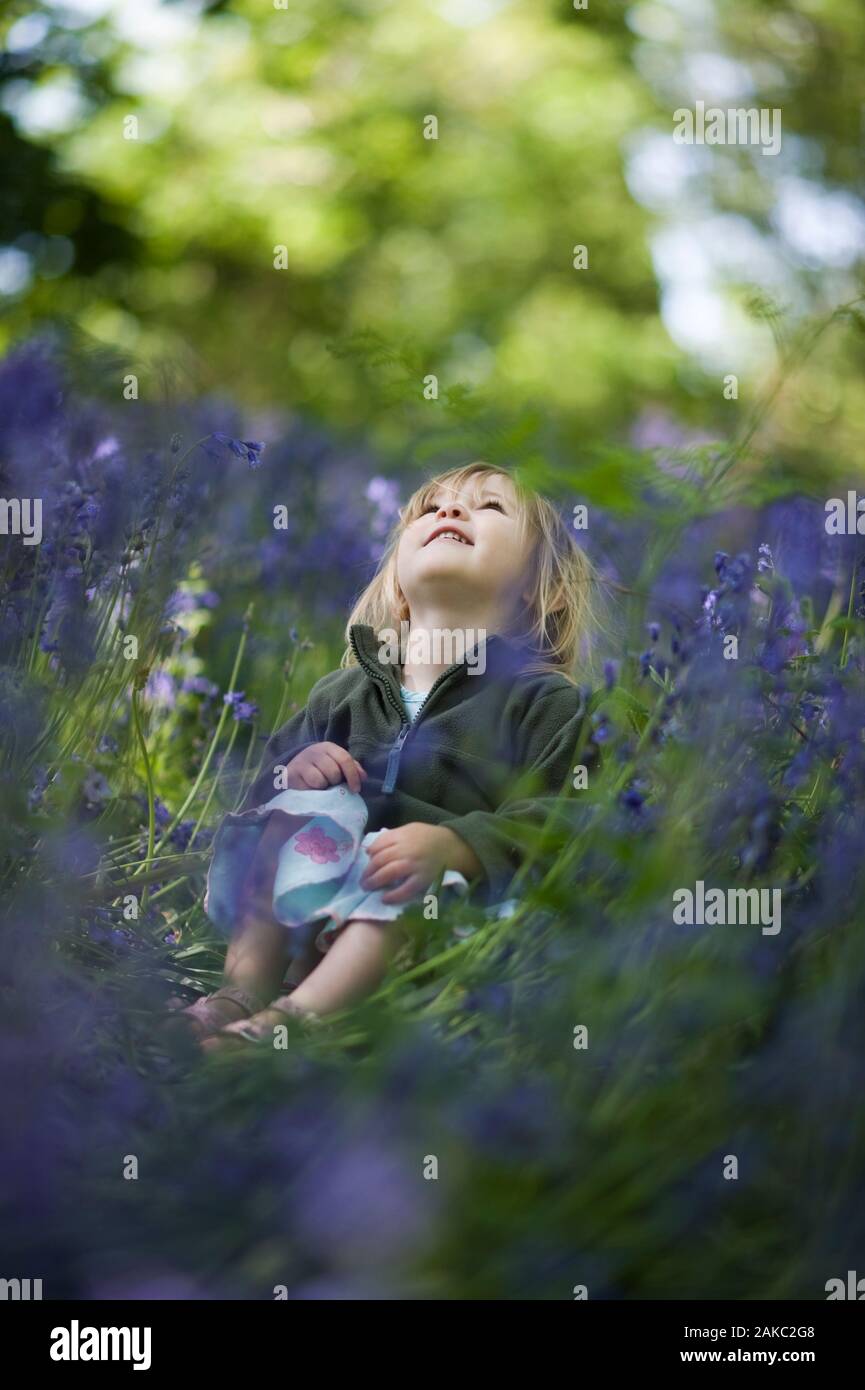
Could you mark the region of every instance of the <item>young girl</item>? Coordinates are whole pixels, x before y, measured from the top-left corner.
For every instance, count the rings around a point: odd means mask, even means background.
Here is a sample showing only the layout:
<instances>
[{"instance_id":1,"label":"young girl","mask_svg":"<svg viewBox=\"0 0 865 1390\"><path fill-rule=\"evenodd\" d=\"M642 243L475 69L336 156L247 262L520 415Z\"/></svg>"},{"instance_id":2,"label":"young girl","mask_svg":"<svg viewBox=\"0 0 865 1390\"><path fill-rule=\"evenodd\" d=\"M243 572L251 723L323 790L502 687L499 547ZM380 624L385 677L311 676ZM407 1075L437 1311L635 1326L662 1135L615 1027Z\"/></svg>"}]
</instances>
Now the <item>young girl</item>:
<instances>
[{"instance_id":1,"label":"young girl","mask_svg":"<svg viewBox=\"0 0 865 1390\"><path fill-rule=\"evenodd\" d=\"M470 892L487 906L501 902L555 796L568 784L583 724L585 704L572 674L592 614L592 567L553 505L487 464L478 462L449 471L419 489L404 508L378 571L351 614L342 666L313 686L308 705L275 734L266 748L263 770L240 813L225 817L215 841L205 906L212 921L230 936L223 987L183 1012L207 1050L271 1038L288 1013L313 1022L376 989L400 940L399 915L431 889Z\"/></svg>"}]
</instances>

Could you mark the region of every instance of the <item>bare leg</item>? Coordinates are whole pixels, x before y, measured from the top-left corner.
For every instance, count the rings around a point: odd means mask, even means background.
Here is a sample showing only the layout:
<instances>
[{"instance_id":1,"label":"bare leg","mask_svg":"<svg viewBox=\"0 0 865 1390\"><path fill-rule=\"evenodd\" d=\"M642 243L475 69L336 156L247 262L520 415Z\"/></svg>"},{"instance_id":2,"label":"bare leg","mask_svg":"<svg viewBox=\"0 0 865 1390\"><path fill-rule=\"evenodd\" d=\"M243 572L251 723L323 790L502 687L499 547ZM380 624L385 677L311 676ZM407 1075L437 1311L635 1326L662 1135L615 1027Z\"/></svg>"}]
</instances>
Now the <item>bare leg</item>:
<instances>
[{"instance_id":1,"label":"bare leg","mask_svg":"<svg viewBox=\"0 0 865 1390\"><path fill-rule=\"evenodd\" d=\"M229 944L224 969L224 983L241 987L251 993L271 998L281 987L289 960L287 928L273 919L249 909L243 916L237 932Z\"/></svg>"},{"instance_id":2,"label":"bare leg","mask_svg":"<svg viewBox=\"0 0 865 1390\"><path fill-rule=\"evenodd\" d=\"M373 992L383 979L393 955L403 939L403 930L399 922L376 922L357 920L349 923L337 937L319 964L290 996L293 1005L321 1016L338 1010Z\"/></svg>"},{"instance_id":3,"label":"bare leg","mask_svg":"<svg viewBox=\"0 0 865 1390\"><path fill-rule=\"evenodd\" d=\"M273 885L279 853L286 840L306 819L276 811L271 814L258 846L244 889L244 911L237 931L230 942L226 957L224 975L225 983L238 986L270 999L281 986L289 959L289 931L273 917Z\"/></svg>"},{"instance_id":4,"label":"bare leg","mask_svg":"<svg viewBox=\"0 0 865 1390\"><path fill-rule=\"evenodd\" d=\"M334 941L329 950L292 993L278 1000L280 1007L270 1007L248 1019L229 1025L204 1045L208 1051L234 1045L248 1035L264 1037L272 1033L273 1028L284 1023L286 1011L305 1016L319 1017L339 1010L374 991L385 976L390 960L404 938L404 930L399 920L385 923L357 920L349 923Z\"/></svg>"},{"instance_id":5,"label":"bare leg","mask_svg":"<svg viewBox=\"0 0 865 1390\"><path fill-rule=\"evenodd\" d=\"M280 992L290 956L288 930L274 919L272 911L273 882L280 849L290 834L307 819L274 812L270 817L260 840L243 889L243 912L228 947L224 968L223 985L237 988L262 1001L270 999ZM231 1022L245 1019L250 1011L235 999L220 996L198 1000L196 1004L183 1011L197 1035L202 1037L215 1032Z\"/></svg>"}]
</instances>

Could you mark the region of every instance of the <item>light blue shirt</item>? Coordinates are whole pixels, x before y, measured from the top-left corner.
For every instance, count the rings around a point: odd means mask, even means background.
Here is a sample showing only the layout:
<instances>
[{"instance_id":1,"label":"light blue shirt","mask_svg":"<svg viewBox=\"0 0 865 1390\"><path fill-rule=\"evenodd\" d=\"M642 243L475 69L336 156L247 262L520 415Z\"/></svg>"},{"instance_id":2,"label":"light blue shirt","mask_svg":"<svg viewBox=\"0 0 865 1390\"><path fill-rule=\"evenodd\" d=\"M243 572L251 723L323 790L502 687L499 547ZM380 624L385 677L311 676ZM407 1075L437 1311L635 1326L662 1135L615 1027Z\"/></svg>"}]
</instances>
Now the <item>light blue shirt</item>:
<instances>
[{"instance_id":1,"label":"light blue shirt","mask_svg":"<svg viewBox=\"0 0 865 1390\"><path fill-rule=\"evenodd\" d=\"M420 692L411 690L400 684L400 691L402 700L405 710L410 722L414 721L429 692L425 691Z\"/></svg>"}]
</instances>

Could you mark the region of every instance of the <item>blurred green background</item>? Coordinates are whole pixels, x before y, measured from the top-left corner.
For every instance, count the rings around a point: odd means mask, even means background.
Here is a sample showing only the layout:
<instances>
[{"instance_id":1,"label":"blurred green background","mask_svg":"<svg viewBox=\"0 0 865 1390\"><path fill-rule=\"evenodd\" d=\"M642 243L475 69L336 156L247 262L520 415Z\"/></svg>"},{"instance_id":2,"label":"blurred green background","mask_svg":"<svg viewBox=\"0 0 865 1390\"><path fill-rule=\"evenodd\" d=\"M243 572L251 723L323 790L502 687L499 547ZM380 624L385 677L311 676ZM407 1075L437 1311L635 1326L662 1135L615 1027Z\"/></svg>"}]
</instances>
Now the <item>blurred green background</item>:
<instances>
[{"instance_id":1,"label":"blurred green background","mask_svg":"<svg viewBox=\"0 0 865 1390\"><path fill-rule=\"evenodd\" d=\"M440 450L441 402L459 405L467 388L500 419L515 415L546 435L545 453L570 469L603 440L651 449L728 436L773 385L787 352L802 360L802 328L860 295L865 226L862 143L865 12L860 0L594 0L582 11L566 0L241 0L230 3L88 0L36 5L12 0L0 21L0 153L4 174L0 237L1 348L58 315L119 352L151 398L165 389L228 391L264 425L284 408L363 435L382 458L395 463ZM778 395L754 442L770 470L812 488L843 459L861 459L863 339L836 321ZM775 158L755 146L681 146L672 141L675 109L706 105L781 108L783 141ZM428 373L439 379L439 402L422 395ZM724 399L724 377L738 377L738 400ZM587 246L588 267L573 268L574 246Z\"/></svg>"}]
</instances>

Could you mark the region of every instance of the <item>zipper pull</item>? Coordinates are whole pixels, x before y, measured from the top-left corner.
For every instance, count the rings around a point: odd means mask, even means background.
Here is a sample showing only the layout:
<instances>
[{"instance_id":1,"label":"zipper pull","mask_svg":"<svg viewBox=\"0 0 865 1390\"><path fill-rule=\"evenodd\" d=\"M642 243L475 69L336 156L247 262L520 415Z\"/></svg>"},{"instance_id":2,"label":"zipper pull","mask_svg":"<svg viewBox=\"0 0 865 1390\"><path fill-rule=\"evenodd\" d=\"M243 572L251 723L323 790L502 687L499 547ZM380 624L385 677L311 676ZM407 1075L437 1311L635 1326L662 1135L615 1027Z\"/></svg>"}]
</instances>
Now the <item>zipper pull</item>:
<instances>
[{"instance_id":1,"label":"zipper pull","mask_svg":"<svg viewBox=\"0 0 865 1390\"><path fill-rule=\"evenodd\" d=\"M381 789L383 793L392 793L395 787L397 772L402 748L411 726L410 722L405 722L396 740L389 751L384 780Z\"/></svg>"}]
</instances>

